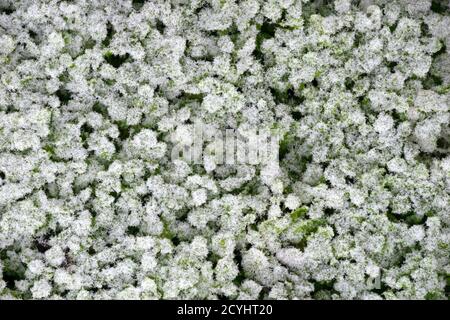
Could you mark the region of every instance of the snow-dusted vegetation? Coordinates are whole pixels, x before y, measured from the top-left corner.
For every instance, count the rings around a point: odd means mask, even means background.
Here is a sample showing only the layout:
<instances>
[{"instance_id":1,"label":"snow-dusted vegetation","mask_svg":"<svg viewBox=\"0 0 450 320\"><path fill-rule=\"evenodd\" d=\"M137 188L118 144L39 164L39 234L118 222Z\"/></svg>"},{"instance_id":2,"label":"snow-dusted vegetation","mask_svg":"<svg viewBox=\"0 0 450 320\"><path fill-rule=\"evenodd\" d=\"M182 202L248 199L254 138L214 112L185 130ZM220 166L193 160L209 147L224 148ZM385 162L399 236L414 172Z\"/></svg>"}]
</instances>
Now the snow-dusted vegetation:
<instances>
[{"instance_id":1,"label":"snow-dusted vegetation","mask_svg":"<svg viewBox=\"0 0 450 320\"><path fill-rule=\"evenodd\" d=\"M450 4L445 0L151 0L0 0L0 299L448 299L450 260ZM240 157L255 146L257 154L270 139L268 156L256 159Z\"/></svg>"}]
</instances>

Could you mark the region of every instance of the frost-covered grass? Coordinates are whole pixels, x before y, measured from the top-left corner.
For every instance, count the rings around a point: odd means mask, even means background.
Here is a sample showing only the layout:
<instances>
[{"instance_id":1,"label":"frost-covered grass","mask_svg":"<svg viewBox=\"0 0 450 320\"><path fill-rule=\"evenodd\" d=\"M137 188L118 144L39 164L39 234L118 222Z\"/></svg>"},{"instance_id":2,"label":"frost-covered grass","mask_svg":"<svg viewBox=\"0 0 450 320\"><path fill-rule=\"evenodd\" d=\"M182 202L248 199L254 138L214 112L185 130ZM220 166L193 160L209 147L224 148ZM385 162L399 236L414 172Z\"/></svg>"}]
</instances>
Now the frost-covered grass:
<instances>
[{"instance_id":1,"label":"frost-covered grass","mask_svg":"<svg viewBox=\"0 0 450 320\"><path fill-rule=\"evenodd\" d=\"M447 299L449 295L450 251L450 9L448 0L148 0L0 0L0 299ZM251 129L280 140L277 159L255 163L222 163L216 160L217 147L205 146L201 164L170 156L174 146L194 144L193 125L201 121L206 134L205 145L214 140L208 133L229 129L238 131L244 141Z\"/></svg>"}]
</instances>

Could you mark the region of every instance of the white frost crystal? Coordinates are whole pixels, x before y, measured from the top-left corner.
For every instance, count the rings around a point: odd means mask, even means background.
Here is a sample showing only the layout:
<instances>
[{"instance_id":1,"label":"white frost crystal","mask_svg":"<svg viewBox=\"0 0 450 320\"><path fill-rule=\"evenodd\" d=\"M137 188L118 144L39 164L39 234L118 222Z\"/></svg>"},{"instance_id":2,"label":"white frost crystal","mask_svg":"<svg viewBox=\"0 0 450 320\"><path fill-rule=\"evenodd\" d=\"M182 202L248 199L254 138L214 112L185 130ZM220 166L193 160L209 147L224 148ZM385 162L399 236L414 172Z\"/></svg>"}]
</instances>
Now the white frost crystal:
<instances>
[{"instance_id":1,"label":"white frost crystal","mask_svg":"<svg viewBox=\"0 0 450 320\"><path fill-rule=\"evenodd\" d=\"M0 0L0 299L449 299L450 240L450 4L443 0L210 0L198 1L162 0L142 1L128 0L74 1ZM274 138L275 158L266 153L261 161L246 161L245 152L264 146L266 138ZM251 132L262 133L249 147L245 142ZM200 134L196 130L197 123L203 125ZM221 158L221 146L227 151Z\"/></svg>"}]
</instances>

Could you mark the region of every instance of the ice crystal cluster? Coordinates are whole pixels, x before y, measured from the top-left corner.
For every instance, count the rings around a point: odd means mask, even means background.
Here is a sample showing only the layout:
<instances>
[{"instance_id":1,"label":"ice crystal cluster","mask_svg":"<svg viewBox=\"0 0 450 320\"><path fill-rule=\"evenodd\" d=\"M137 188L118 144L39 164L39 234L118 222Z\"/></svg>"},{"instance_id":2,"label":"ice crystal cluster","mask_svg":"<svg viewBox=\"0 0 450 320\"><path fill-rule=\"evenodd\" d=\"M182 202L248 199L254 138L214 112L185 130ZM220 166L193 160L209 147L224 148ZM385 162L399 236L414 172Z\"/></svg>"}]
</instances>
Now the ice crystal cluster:
<instances>
[{"instance_id":1,"label":"ice crystal cluster","mask_svg":"<svg viewBox=\"0 0 450 320\"><path fill-rule=\"evenodd\" d=\"M448 0L107 0L0 0L0 299L447 299L449 295L450 251L450 9ZM204 148L203 163L191 163L184 158L172 159L171 150L180 143L188 147L193 143L191 129L195 122L204 123L205 131L233 129L242 134L253 128L279 138L278 159L259 163L216 163L214 147Z\"/></svg>"}]
</instances>

